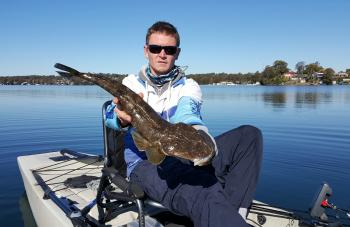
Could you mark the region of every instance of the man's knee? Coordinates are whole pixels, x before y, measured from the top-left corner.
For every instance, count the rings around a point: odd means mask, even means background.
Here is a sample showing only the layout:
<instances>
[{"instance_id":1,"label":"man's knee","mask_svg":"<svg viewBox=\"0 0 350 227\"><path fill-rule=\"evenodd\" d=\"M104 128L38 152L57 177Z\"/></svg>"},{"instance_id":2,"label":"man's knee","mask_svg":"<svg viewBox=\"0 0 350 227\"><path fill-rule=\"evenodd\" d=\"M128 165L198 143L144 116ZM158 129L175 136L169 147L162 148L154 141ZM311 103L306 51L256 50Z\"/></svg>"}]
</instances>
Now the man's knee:
<instances>
[{"instance_id":1,"label":"man's knee","mask_svg":"<svg viewBox=\"0 0 350 227\"><path fill-rule=\"evenodd\" d=\"M243 132L244 135L250 138L252 138L257 141L261 142L262 140L262 134L261 130L254 126L250 125L243 125L239 127Z\"/></svg>"},{"instance_id":2,"label":"man's knee","mask_svg":"<svg viewBox=\"0 0 350 227\"><path fill-rule=\"evenodd\" d=\"M256 145L253 147L256 148L251 150L254 152L255 152L255 157L261 159L263 150L263 138L261 130L254 126L248 125L243 125L239 127L243 134L244 138L248 139L249 138L252 143L252 144Z\"/></svg>"}]
</instances>

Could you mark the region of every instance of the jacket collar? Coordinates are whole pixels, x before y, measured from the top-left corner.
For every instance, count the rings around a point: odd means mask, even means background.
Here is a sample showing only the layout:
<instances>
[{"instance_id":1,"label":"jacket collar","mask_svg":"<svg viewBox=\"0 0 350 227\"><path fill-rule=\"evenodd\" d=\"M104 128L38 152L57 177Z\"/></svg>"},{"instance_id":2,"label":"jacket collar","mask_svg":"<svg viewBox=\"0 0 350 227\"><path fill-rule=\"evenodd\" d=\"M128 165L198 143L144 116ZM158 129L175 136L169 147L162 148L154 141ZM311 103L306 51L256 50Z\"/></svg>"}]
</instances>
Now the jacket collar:
<instances>
[{"instance_id":1,"label":"jacket collar","mask_svg":"<svg viewBox=\"0 0 350 227\"><path fill-rule=\"evenodd\" d=\"M146 74L146 72L147 66L143 66L140 71L138 75L141 80L151 86L156 90L161 90L166 89L169 85L169 83L174 84L180 80L185 76L184 70L181 68L180 67L180 71L176 77L171 81L161 86L159 86L151 81ZM162 91L161 93L163 93Z\"/></svg>"}]
</instances>

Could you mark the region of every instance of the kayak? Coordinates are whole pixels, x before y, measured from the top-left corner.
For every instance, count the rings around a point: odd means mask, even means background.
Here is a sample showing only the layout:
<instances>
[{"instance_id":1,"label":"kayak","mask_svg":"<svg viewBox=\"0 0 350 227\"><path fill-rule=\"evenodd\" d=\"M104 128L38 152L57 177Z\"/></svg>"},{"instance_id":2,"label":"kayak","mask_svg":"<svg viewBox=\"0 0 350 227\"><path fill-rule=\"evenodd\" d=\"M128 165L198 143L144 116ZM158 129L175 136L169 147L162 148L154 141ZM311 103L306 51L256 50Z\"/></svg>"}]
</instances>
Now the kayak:
<instances>
[{"instance_id":1,"label":"kayak","mask_svg":"<svg viewBox=\"0 0 350 227\"><path fill-rule=\"evenodd\" d=\"M99 214L98 206L96 206L96 198L99 184L102 174L102 170L104 166L104 157L96 155L81 153L65 149L60 151L55 151L32 155L18 157L17 160L22 177L28 199L35 221L39 227L46 226L125 226L139 226L139 213L131 204L116 215L105 223L101 224ZM269 227L290 226L301 226L298 218L292 212L266 204L258 201L254 201L252 206L248 211L247 222L252 226L265 226ZM164 212L164 208L152 206L145 206L144 211L145 215L144 226L164 226L164 221L163 223L157 219L159 213ZM113 190L120 191L115 185Z\"/></svg>"}]
</instances>

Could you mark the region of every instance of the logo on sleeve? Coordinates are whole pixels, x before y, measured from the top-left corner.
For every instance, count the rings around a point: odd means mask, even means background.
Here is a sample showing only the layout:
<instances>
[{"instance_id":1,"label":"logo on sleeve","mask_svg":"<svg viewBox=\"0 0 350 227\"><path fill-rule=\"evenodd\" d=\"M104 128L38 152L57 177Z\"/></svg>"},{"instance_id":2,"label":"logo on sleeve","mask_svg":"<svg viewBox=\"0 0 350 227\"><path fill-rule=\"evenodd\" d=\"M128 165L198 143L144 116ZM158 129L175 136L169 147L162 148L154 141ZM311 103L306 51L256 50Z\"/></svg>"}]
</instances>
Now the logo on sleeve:
<instances>
[{"instance_id":1,"label":"logo on sleeve","mask_svg":"<svg viewBox=\"0 0 350 227\"><path fill-rule=\"evenodd\" d=\"M114 117L114 113L115 105L112 109L106 112L106 118L109 119L113 119Z\"/></svg>"},{"instance_id":2,"label":"logo on sleeve","mask_svg":"<svg viewBox=\"0 0 350 227\"><path fill-rule=\"evenodd\" d=\"M200 103L193 100L192 99L190 104L191 108L191 112L196 115L199 116L200 114L201 105Z\"/></svg>"}]
</instances>

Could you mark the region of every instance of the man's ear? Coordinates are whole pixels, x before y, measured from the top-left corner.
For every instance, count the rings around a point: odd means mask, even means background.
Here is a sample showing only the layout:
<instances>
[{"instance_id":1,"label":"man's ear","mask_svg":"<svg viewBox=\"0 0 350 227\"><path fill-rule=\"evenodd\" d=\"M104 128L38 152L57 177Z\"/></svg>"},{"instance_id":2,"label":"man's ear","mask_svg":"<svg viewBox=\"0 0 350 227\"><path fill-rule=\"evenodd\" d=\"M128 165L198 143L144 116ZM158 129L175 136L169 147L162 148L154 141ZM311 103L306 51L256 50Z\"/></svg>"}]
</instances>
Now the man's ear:
<instances>
[{"instance_id":1,"label":"man's ear","mask_svg":"<svg viewBox=\"0 0 350 227\"><path fill-rule=\"evenodd\" d=\"M148 56L148 48L146 44L144 46L144 55L146 59L150 58Z\"/></svg>"}]
</instances>

